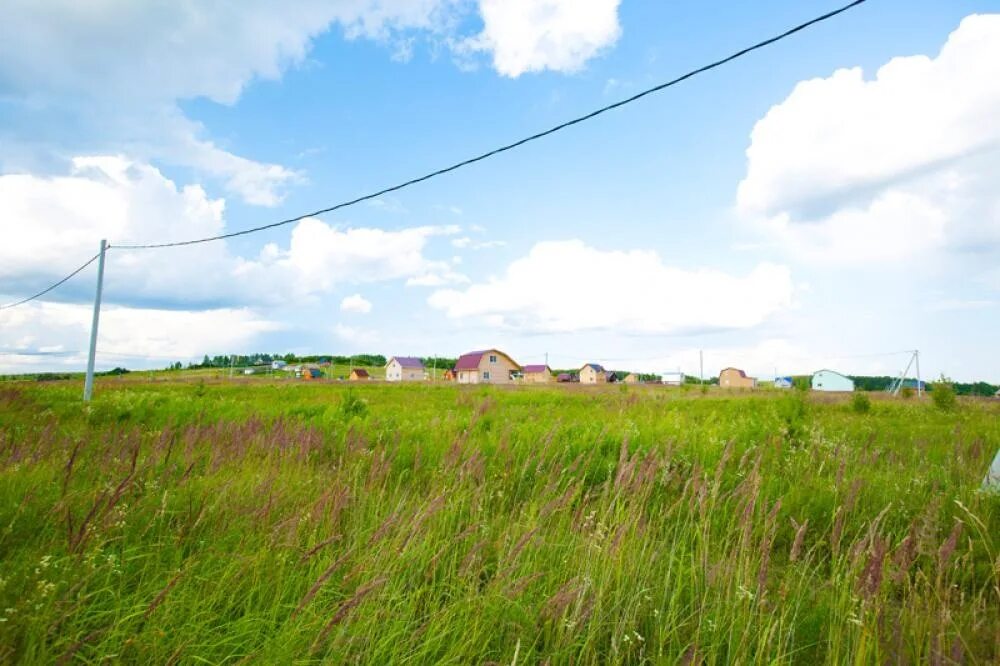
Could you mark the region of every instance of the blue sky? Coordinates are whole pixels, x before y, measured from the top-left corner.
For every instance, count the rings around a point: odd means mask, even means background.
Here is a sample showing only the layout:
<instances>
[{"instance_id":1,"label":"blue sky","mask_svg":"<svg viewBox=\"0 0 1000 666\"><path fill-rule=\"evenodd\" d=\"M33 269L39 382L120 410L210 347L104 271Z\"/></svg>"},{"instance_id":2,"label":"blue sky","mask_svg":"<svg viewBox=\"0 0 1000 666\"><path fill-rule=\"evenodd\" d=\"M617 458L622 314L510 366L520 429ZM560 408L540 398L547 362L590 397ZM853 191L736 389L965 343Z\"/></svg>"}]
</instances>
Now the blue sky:
<instances>
[{"instance_id":1,"label":"blue sky","mask_svg":"<svg viewBox=\"0 0 1000 666\"><path fill-rule=\"evenodd\" d=\"M852 373L896 373L907 358L898 351L920 347L924 374L1000 381L995 343L1000 297L1000 201L991 183L1000 173L1000 24L990 2L872 1L842 16L721 69L511 153L336 214L211 246L109 254L100 365L152 366L211 353L270 351L453 355L484 346L502 347L518 360L566 367L597 360L622 369L697 371L697 350L704 349L707 373L732 364L763 376L833 367ZM237 15L224 5L15 3L0 35L0 221L9 244L0 254L0 299L7 303L55 280L92 254L101 236L117 242L177 239L245 228L328 206L465 158L641 90L835 7L824 2L694 3L537 0L326 2L303 0L275 8L248 2ZM0 313L0 371L80 367L94 279L92 269L40 302Z\"/></svg>"}]
</instances>

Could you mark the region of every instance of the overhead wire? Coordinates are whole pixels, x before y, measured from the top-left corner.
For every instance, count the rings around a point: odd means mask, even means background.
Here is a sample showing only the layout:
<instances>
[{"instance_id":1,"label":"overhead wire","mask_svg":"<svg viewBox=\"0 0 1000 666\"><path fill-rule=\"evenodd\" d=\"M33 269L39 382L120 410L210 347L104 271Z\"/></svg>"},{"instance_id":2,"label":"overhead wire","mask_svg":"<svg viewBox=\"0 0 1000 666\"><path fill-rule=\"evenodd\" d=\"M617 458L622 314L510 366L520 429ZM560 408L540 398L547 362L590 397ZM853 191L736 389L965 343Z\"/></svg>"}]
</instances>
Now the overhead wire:
<instances>
[{"instance_id":1,"label":"overhead wire","mask_svg":"<svg viewBox=\"0 0 1000 666\"><path fill-rule=\"evenodd\" d=\"M100 254L99 252L69 274L45 289L33 295L16 302L4 305L0 305L0 310L12 308L29 302L35 300L57 288L74 277L86 268L92 263L99 258Z\"/></svg>"},{"instance_id":2,"label":"overhead wire","mask_svg":"<svg viewBox=\"0 0 1000 666\"><path fill-rule=\"evenodd\" d=\"M324 208L260 226L218 235L181 241L159 242L140 244L116 244L118 249L151 249L186 246L243 236L283 226L352 206L411 186L454 171L519 147L637 101L649 95L664 90L696 76L722 66L755 51L776 43L812 26L828 20L846 12L866 2L868 0L854 0L844 6L821 15L753 45L742 49L728 56L697 68L668 81L644 90L631 96L518 140L401 183Z\"/></svg>"}]
</instances>

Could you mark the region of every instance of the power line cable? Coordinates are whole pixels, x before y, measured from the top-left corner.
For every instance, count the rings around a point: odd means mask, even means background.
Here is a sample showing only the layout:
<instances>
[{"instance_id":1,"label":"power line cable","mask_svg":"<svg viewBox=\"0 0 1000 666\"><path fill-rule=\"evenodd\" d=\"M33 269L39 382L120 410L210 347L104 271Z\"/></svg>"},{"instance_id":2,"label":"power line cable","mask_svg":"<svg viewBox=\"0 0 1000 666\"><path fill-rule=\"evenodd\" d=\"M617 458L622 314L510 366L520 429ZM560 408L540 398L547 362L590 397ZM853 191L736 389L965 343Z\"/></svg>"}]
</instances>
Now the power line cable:
<instances>
[{"instance_id":1,"label":"power line cable","mask_svg":"<svg viewBox=\"0 0 1000 666\"><path fill-rule=\"evenodd\" d=\"M12 308L29 302L39 298L60 286L75 276L86 268L92 263L99 258L100 253L97 253L71 273L45 289L33 295L19 301L5 305L0 306L0 310Z\"/></svg>"},{"instance_id":2,"label":"power line cable","mask_svg":"<svg viewBox=\"0 0 1000 666\"><path fill-rule=\"evenodd\" d=\"M729 63L750 53L776 43L812 26L828 20L848 11L868 0L855 0L848 4L812 19L714 62L700 67L668 81L545 130L473 157L375 192L308 213L268 224L219 235L182 241L141 244L117 244L118 249L150 249L185 246L242 236L294 223L304 219L328 213L388 194L454 171L532 142L636 101L649 95L674 86L686 80Z\"/></svg>"}]
</instances>

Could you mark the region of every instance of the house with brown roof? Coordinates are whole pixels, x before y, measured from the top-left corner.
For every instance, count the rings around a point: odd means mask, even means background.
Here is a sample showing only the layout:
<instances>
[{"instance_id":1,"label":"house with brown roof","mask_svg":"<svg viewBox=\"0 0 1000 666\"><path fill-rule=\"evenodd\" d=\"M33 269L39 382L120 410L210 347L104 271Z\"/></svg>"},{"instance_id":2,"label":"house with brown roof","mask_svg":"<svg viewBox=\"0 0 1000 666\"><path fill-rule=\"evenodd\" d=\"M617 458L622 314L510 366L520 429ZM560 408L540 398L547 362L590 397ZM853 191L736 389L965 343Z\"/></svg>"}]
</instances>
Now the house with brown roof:
<instances>
[{"instance_id":1,"label":"house with brown roof","mask_svg":"<svg viewBox=\"0 0 1000 666\"><path fill-rule=\"evenodd\" d=\"M521 372L521 366L508 355L496 349L490 349L481 351L470 352L461 356L456 363L455 370L458 383L465 384L476 384L481 383L504 384L515 382L515 374Z\"/></svg>"},{"instance_id":2,"label":"house with brown roof","mask_svg":"<svg viewBox=\"0 0 1000 666\"><path fill-rule=\"evenodd\" d=\"M559 373L556 378L557 383L570 383L574 382L574 376L569 373Z\"/></svg>"},{"instance_id":3,"label":"house with brown roof","mask_svg":"<svg viewBox=\"0 0 1000 666\"><path fill-rule=\"evenodd\" d=\"M719 378L719 386L722 388L755 388L757 383L756 378L747 376L743 370L731 367L721 370Z\"/></svg>"},{"instance_id":4,"label":"house with brown roof","mask_svg":"<svg viewBox=\"0 0 1000 666\"><path fill-rule=\"evenodd\" d=\"M548 383L554 381L552 372L548 365L543 364L541 365L526 365L522 367L523 383Z\"/></svg>"},{"instance_id":5,"label":"house with brown roof","mask_svg":"<svg viewBox=\"0 0 1000 666\"><path fill-rule=\"evenodd\" d=\"M427 379L427 373L421 359L414 357L391 357L385 367L386 372L385 377L386 381L392 382L409 381L423 381Z\"/></svg>"},{"instance_id":6,"label":"house with brown roof","mask_svg":"<svg viewBox=\"0 0 1000 666\"><path fill-rule=\"evenodd\" d=\"M608 373L600 364L592 363L588 363L583 366L579 372L579 380L581 384L596 384L608 382Z\"/></svg>"},{"instance_id":7,"label":"house with brown roof","mask_svg":"<svg viewBox=\"0 0 1000 666\"><path fill-rule=\"evenodd\" d=\"M349 381L367 381L371 379L371 377L367 370L363 368L354 368L351 372L349 376Z\"/></svg>"}]
</instances>

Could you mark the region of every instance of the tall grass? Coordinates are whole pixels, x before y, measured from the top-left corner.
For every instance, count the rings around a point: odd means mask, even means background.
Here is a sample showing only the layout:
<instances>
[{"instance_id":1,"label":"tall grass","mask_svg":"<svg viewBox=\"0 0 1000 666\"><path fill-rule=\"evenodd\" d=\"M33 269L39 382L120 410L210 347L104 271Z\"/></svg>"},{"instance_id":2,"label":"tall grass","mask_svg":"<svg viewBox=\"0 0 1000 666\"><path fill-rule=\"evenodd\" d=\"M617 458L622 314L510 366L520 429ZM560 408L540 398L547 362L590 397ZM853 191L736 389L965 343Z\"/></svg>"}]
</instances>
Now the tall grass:
<instances>
[{"instance_id":1,"label":"tall grass","mask_svg":"<svg viewBox=\"0 0 1000 666\"><path fill-rule=\"evenodd\" d=\"M662 389L589 390L278 384L258 382L248 386L108 383L90 408L77 404L77 386L7 386L0 394L0 661L34 663L119 661L149 663L630 663L990 663L1000 659L1000 499L976 491L1000 439L1000 414L994 404L965 402L946 412L917 401L873 401L869 412L857 413L847 401L814 401L803 395L723 397Z\"/></svg>"}]
</instances>

